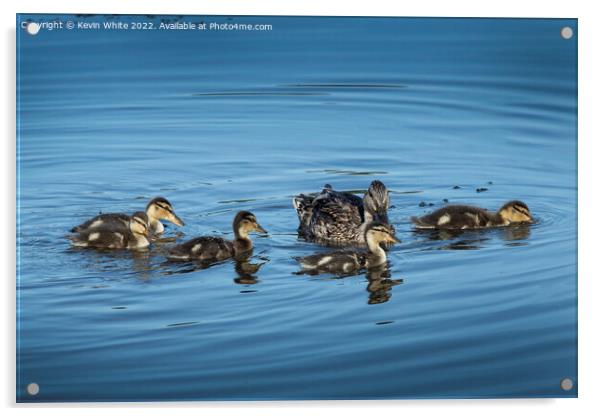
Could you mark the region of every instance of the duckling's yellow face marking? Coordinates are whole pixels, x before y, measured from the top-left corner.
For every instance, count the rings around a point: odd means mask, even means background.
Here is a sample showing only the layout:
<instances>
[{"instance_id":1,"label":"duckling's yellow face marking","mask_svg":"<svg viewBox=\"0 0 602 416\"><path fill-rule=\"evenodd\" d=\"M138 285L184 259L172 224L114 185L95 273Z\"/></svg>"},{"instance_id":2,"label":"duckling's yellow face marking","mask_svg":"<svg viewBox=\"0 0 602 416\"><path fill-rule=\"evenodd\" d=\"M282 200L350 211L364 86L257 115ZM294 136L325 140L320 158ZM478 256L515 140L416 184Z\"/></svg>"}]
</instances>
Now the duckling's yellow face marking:
<instances>
[{"instance_id":1,"label":"duckling's yellow face marking","mask_svg":"<svg viewBox=\"0 0 602 416\"><path fill-rule=\"evenodd\" d=\"M499 212L500 217L503 219L506 224L526 222L529 223L533 222L533 219L529 210L526 206L518 204L514 204L503 208Z\"/></svg>"},{"instance_id":2,"label":"duckling's yellow face marking","mask_svg":"<svg viewBox=\"0 0 602 416\"><path fill-rule=\"evenodd\" d=\"M370 228L367 233L367 239L378 244L382 242L389 243L396 243L400 242L395 236L394 238L393 231L389 227L382 225L377 225L377 226Z\"/></svg>"},{"instance_id":3,"label":"duckling's yellow face marking","mask_svg":"<svg viewBox=\"0 0 602 416\"><path fill-rule=\"evenodd\" d=\"M239 225L239 229L240 233L244 236L248 235L248 233L252 232L267 233L267 231L260 226L255 216L245 216L241 221Z\"/></svg>"},{"instance_id":4,"label":"duckling's yellow face marking","mask_svg":"<svg viewBox=\"0 0 602 416\"><path fill-rule=\"evenodd\" d=\"M184 225L183 221L175 214L173 208L170 204L163 201L156 201L150 205L147 213L149 217L153 218L157 220L166 220L180 226Z\"/></svg>"}]
</instances>

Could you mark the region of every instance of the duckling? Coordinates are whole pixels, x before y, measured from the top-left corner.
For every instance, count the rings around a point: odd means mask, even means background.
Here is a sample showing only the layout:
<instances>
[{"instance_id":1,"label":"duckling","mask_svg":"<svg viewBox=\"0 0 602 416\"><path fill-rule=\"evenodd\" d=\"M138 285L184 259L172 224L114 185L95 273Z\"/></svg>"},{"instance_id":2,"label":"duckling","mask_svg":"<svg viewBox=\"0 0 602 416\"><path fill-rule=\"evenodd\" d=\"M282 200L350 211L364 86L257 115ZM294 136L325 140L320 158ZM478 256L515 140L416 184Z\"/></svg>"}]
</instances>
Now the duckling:
<instances>
[{"instance_id":1,"label":"duckling","mask_svg":"<svg viewBox=\"0 0 602 416\"><path fill-rule=\"evenodd\" d=\"M165 197L156 197L148 203L145 211L148 216L149 220L150 231L155 234L161 234L164 230L164 225L158 220L167 220L179 226L183 226L184 222L176 215L170 202ZM117 231L127 231L129 227L130 216L123 213L108 213L101 214L71 229L71 232L81 232L99 228L110 229Z\"/></svg>"},{"instance_id":2,"label":"duckling","mask_svg":"<svg viewBox=\"0 0 602 416\"><path fill-rule=\"evenodd\" d=\"M69 236L73 246L80 247L114 249L139 249L147 247L150 245L148 237L149 229L149 219L146 213L140 211L133 214L129 219L128 226L128 230L124 231L101 227L85 230L78 234Z\"/></svg>"},{"instance_id":3,"label":"duckling","mask_svg":"<svg viewBox=\"0 0 602 416\"><path fill-rule=\"evenodd\" d=\"M417 229L432 229L455 230L486 228L505 226L517 223L533 223L533 218L526 204L520 201L514 200L506 203L496 212L491 212L481 208L471 206L455 205L446 206L422 217L412 217L412 221Z\"/></svg>"},{"instance_id":4,"label":"duckling","mask_svg":"<svg viewBox=\"0 0 602 416\"><path fill-rule=\"evenodd\" d=\"M389 224L388 213L390 202L388 190L382 182L375 180L370 185L363 199L350 193L334 191L328 183L319 195L314 197L302 194L295 197L293 203L298 215L300 223L298 230L299 234L303 237L329 243L340 244L365 244L364 236L367 225L374 221L378 221L385 224ZM390 228L394 233L394 227Z\"/></svg>"},{"instance_id":5,"label":"duckling","mask_svg":"<svg viewBox=\"0 0 602 416\"><path fill-rule=\"evenodd\" d=\"M363 269L368 269L385 264L387 260L386 251L381 247L381 243L399 243L400 241L395 237L392 227L388 224L376 221L368 224L364 233L365 244L368 246L368 251L338 251L295 258L303 268L302 273L317 274L321 273L346 274L359 271Z\"/></svg>"},{"instance_id":6,"label":"duckling","mask_svg":"<svg viewBox=\"0 0 602 416\"><path fill-rule=\"evenodd\" d=\"M247 211L239 211L233 221L233 228L235 239L230 241L218 237L204 236L195 238L178 245L172 248L167 256L168 260L177 261L187 261L196 260L206 262L214 262L223 260L240 255L251 251L253 247L253 243L249 237L250 232L268 233L260 226L254 214Z\"/></svg>"}]
</instances>

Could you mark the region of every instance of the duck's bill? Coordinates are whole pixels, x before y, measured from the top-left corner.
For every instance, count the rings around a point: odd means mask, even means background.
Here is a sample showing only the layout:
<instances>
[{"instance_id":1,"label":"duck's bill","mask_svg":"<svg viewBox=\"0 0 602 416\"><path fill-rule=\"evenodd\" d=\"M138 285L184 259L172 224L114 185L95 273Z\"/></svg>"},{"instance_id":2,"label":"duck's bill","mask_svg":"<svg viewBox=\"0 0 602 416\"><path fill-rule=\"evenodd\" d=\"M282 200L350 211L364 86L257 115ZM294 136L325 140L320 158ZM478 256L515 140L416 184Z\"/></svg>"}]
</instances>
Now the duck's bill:
<instances>
[{"instance_id":1,"label":"duck's bill","mask_svg":"<svg viewBox=\"0 0 602 416\"><path fill-rule=\"evenodd\" d=\"M401 243L401 242L397 237L390 235L389 235L385 241L387 243L393 244L397 243Z\"/></svg>"},{"instance_id":2,"label":"duck's bill","mask_svg":"<svg viewBox=\"0 0 602 416\"><path fill-rule=\"evenodd\" d=\"M184 222L174 213L169 213L166 219L174 224L178 226L184 226Z\"/></svg>"},{"instance_id":3,"label":"duck's bill","mask_svg":"<svg viewBox=\"0 0 602 416\"><path fill-rule=\"evenodd\" d=\"M255 224L255 231L261 233L266 234L269 232L266 230L258 224Z\"/></svg>"}]
</instances>

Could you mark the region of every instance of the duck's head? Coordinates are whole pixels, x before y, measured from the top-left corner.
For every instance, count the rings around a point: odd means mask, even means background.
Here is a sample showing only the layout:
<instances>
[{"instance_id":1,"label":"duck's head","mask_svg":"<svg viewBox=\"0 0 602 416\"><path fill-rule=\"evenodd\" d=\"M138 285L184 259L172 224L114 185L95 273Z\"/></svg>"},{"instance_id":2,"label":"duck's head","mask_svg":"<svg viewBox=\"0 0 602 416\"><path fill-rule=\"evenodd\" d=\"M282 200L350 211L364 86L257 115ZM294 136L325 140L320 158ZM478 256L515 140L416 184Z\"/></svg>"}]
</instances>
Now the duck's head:
<instances>
[{"instance_id":1,"label":"duck's head","mask_svg":"<svg viewBox=\"0 0 602 416\"><path fill-rule=\"evenodd\" d=\"M514 200L504 204L498 211L498 216L503 220L505 224L518 223L529 223L533 222L533 218L527 205L520 201Z\"/></svg>"},{"instance_id":2,"label":"duck's head","mask_svg":"<svg viewBox=\"0 0 602 416\"><path fill-rule=\"evenodd\" d=\"M366 242L369 247L380 247L381 243L390 244L398 243L401 241L394 236L394 231L390 225L379 221L375 221L368 225L365 231L365 236Z\"/></svg>"},{"instance_id":3,"label":"duck's head","mask_svg":"<svg viewBox=\"0 0 602 416\"><path fill-rule=\"evenodd\" d=\"M170 202L166 198L162 197L156 197L149 202L146 209L146 212L151 220L165 220L169 221L178 226L183 226L184 222L176 215L172 206Z\"/></svg>"},{"instance_id":4,"label":"duck's head","mask_svg":"<svg viewBox=\"0 0 602 416\"><path fill-rule=\"evenodd\" d=\"M148 236L149 230L149 218L145 212L140 211L134 213L130 218L129 225L130 231L135 234L139 234L141 235Z\"/></svg>"},{"instance_id":5,"label":"duck's head","mask_svg":"<svg viewBox=\"0 0 602 416\"><path fill-rule=\"evenodd\" d=\"M239 211L235 217L233 223L233 229L237 237L246 238L250 232L268 233L257 221L255 215L248 211Z\"/></svg>"},{"instance_id":6,"label":"duck's head","mask_svg":"<svg viewBox=\"0 0 602 416\"><path fill-rule=\"evenodd\" d=\"M370 185L364 197L364 207L367 212L372 218L372 220L388 224L389 223L388 216L388 211L390 203L389 194L388 190L382 182L378 180L374 180Z\"/></svg>"}]
</instances>

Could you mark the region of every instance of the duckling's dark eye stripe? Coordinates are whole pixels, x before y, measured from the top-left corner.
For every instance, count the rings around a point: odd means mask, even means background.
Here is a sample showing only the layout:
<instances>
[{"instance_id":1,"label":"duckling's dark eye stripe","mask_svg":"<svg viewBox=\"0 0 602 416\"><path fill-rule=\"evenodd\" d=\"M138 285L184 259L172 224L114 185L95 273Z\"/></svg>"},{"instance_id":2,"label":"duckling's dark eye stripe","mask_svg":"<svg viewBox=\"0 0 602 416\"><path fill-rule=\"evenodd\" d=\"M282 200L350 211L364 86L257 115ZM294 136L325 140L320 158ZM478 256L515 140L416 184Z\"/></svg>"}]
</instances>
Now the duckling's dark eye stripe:
<instances>
[{"instance_id":1,"label":"duckling's dark eye stripe","mask_svg":"<svg viewBox=\"0 0 602 416\"><path fill-rule=\"evenodd\" d=\"M528 210L520 206L514 206L514 209L519 212L525 215L529 216L530 214Z\"/></svg>"},{"instance_id":2,"label":"duckling's dark eye stripe","mask_svg":"<svg viewBox=\"0 0 602 416\"><path fill-rule=\"evenodd\" d=\"M143 226L146 228L147 226L147 224L143 221L136 218L135 217L134 221Z\"/></svg>"},{"instance_id":3,"label":"duckling's dark eye stripe","mask_svg":"<svg viewBox=\"0 0 602 416\"><path fill-rule=\"evenodd\" d=\"M172 212L172 208L169 206L161 203L157 203L157 205L161 208L170 212Z\"/></svg>"}]
</instances>

